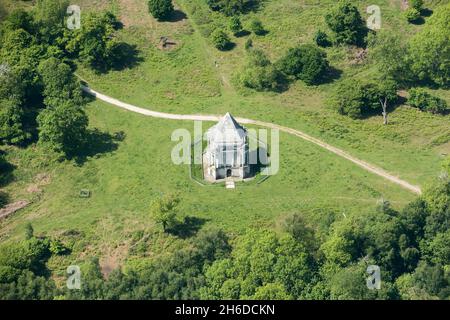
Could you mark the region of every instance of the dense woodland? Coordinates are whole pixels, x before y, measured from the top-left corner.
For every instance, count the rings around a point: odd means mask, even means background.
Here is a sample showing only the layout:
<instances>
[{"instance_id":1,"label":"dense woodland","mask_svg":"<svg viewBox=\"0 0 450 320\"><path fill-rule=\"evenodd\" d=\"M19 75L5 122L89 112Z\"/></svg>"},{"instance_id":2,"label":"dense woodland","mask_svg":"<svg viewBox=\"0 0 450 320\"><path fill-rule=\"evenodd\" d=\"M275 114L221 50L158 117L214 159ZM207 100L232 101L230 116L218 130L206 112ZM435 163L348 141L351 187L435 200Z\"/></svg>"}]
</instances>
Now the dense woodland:
<instances>
[{"instance_id":1,"label":"dense woodland","mask_svg":"<svg viewBox=\"0 0 450 320\"><path fill-rule=\"evenodd\" d=\"M104 278L97 258L88 258L82 265L82 290L69 290L47 268L49 258L70 255L74 244L34 233L32 224L28 224L21 241L0 245L0 299L450 299L450 160L446 159L442 166L443 174L425 189L424 194L400 210L395 210L386 199L370 212L336 221L325 215L317 226L307 222L300 213L279 217L274 228L250 229L242 234L230 234L217 228L208 227L189 237L181 237L184 222L176 215L180 199L175 195L160 198L151 205L150 216L161 228L161 233L181 236L178 246L159 259L143 260L146 242L138 240L129 255L135 266L129 270L117 269ZM75 73L78 63L100 74L121 69L133 63L136 53L134 46L117 40L116 33L123 25L111 12L89 13L80 30L69 30L63 26L68 1L38 0L32 10L16 10L9 13L0 28L0 144L25 148L36 143L60 160L79 161L100 132L89 128L89 119L84 109L89 100L82 92ZM424 112L449 116L447 102L425 91L422 86L446 89L449 84L449 52L450 5L443 5L436 9L421 31L406 43L396 36L382 31L376 33L367 29L358 9L348 1L338 1L325 17L329 30L317 30L314 42L291 47L278 61L271 61L263 49L255 48L250 40L246 44L246 66L237 77L239 85L253 90L280 93L296 81L319 86L331 80L333 69L323 48L330 46L354 46L368 49L370 58L375 60L380 71L380 78L364 82L349 79L340 84L329 98L330 107L340 114L359 119L373 113L383 114L387 125L389 107L399 103L398 89L409 91L407 104ZM219 50L233 50L229 34L238 35L244 31L264 36L265 30L261 21L253 20L248 31L243 28L240 17L260 6L264 1L205 0L212 11L220 12L231 19L229 29L219 28L210 33L210 41ZM174 9L171 1L149 0L149 11L157 19L165 20ZM366 286L367 265L380 265L382 276L382 290L368 290ZM415 22L424 10L422 1L413 1L413 6L406 14L407 21ZM1 181L6 180L7 162L4 154L0 154ZM0 208L8 203L8 194L0 192Z\"/></svg>"}]
</instances>

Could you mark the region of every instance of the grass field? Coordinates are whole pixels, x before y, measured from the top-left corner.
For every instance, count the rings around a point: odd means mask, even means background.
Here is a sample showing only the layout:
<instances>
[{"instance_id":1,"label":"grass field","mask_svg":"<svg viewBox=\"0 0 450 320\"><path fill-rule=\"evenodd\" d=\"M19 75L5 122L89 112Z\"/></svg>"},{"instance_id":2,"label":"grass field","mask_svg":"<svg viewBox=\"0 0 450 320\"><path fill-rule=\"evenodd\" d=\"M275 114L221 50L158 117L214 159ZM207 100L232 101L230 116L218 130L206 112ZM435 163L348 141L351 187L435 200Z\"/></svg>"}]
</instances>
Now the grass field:
<instances>
[{"instance_id":1,"label":"grass field","mask_svg":"<svg viewBox=\"0 0 450 320\"><path fill-rule=\"evenodd\" d=\"M14 171L15 180L4 188L14 200L29 199L33 201L30 206L0 223L0 239L10 241L22 237L25 222L31 221L36 232L56 235L72 229L84 232L85 238L75 252L79 258L92 254L102 254L127 242L136 231L156 229L148 213L150 202L162 193L177 192L181 199L180 211L182 216L199 218L199 226L219 226L231 233L239 233L247 228L273 225L279 216L295 212L301 213L317 228L327 228L322 223L372 209L380 198L389 199L395 208L402 208L414 195L312 144L285 134L280 135L280 172L259 185L240 186L232 192L222 188L201 186L190 179L188 166L173 166L169 154L175 143L170 141L171 132L178 128L193 129L193 123L147 118L97 101L89 103L88 110L91 126L112 134L123 131L126 137L114 147L89 159L79 167L72 162L56 163L38 147L33 146L24 150L8 148L8 159L17 167ZM442 157L450 152L450 118L422 113L405 106L399 107L390 114L391 125L383 126L381 116L360 120L353 120L339 115L326 107L326 99L339 80L319 87L308 87L298 81L282 94L248 92L235 85L234 77L243 66L245 38L233 39L237 46L230 52L219 52L213 48L206 37L214 25L227 23L219 14L205 16L206 6L201 0L177 0L176 7L188 16L182 20L158 23L148 15L145 0L83 1L79 5L87 10L101 8L113 10L123 21L124 29L120 31L120 38L138 47L142 61L133 68L99 75L81 67L77 72L96 90L135 105L165 112L223 114L229 111L234 115L272 122L298 129L339 147L366 161L371 162L412 183L424 186L439 174ZM244 25L254 14L261 19L269 33L263 37L254 37L254 46L264 49L274 60L282 55L289 47L310 41L317 28L323 24L323 15L331 1L298 1L279 0L267 2L261 10L243 19ZM370 63L356 66L349 63L353 54L344 48L327 49L332 66L342 71L341 78L373 75L374 69ZM382 7L385 27L406 35L415 33L421 27L409 25L401 19L399 1L369 1ZM178 44L171 50L164 51L157 48L160 36L167 36ZM91 199L79 198L80 189L89 189L92 193ZM450 92L442 90L436 93L450 102ZM362 11L369 2L357 1Z\"/></svg>"}]
</instances>

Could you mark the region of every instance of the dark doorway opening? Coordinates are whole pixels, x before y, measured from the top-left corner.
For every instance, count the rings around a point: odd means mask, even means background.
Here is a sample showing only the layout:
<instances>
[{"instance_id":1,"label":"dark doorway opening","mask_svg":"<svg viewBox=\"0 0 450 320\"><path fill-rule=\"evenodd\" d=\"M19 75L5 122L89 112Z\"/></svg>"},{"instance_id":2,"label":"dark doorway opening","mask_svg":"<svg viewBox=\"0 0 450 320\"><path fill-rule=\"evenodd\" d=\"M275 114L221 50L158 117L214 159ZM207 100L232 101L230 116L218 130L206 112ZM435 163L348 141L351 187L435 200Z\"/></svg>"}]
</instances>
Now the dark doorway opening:
<instances>
[{"instance_id":1,"label":"dark doorway opening","mask_svg":"<svg viewBox=\"0 0 450 320\"><path fill-rule=\"evenodd\" d=\"M232 175L232 170L231 169L227 169L226 175L227 177L231 177Z\"/></svg>"}]
</instances>

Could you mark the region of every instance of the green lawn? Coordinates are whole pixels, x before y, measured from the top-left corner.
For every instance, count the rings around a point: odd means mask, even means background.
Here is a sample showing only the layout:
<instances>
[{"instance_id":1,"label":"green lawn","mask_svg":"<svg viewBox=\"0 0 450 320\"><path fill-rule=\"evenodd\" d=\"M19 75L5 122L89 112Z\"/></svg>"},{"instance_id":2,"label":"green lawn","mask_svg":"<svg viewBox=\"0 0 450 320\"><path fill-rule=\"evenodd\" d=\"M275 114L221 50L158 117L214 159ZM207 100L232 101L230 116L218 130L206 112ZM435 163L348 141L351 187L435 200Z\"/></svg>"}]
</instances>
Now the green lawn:
<instances>
[{"instance_id":1,"label":"green lawn","mask_svg":"<svg viewBox=\"0 0 450 320\"><path fill-rule=\"evenodd\" d=\"M12 183L6 190L16 191L20 198L28 197L36 200L31 206L2 222L1 235L21 235L25 221L31 221L37 233L57 234L71 228L85 232L89 240L102 242L110 238L118 240L134 231L153 226L148 211L150 202L160 194L177 192L182 200L180 210L182 216L191 216L205 219L206 224L222 227L231 232L239 232L251 226L257 227L272 224L278 216L299 211L314 222L334 214L338 220L344 215L372 209L380 198L390 199L395 207L402 207L407 201L414 199L414 195L316 146L285 134L280 135L280 173L259 184L239 185L236 190L227 190L223 187L200 186L190 179L188 165L176 166L170 160L171 151L175 143L169 139L173 130L179 128L193 129L192 123L149 118L127 112L99 102L93 102L88 108L92 126L109 133L123 131L126 136L116 150L91 158L80 167L68 162L41 167L27 168L23 151L10 152L10 160L18 165L17 175L23 183ZM19 193L19 189L26 189L27 178L32 176L29 171L46 172L51 178L51 183L44 187L40 197L25 192ZM80 189L88 189L93 193L89 199L79 197Z\"/></svg>"}]
</instances>

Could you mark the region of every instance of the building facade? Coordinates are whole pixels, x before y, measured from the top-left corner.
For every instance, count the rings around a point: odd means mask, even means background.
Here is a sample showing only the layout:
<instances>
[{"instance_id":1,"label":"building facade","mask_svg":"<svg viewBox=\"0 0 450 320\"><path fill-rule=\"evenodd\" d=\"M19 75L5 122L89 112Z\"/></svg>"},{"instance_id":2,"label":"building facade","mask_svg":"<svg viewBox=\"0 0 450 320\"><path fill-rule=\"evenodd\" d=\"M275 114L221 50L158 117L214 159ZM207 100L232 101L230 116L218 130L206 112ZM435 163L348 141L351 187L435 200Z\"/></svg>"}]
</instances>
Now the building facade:
<instances>
[{"instance_id":1,"label":"building facade","mask_svg":"<svg viewBox=\"0 0 450 320\"><path fill-rule=\"evenodd\" d=\"M204 174L206 180L214 181L229 178L240 179L244 179L249 176L250 172L248 139L247 130L236 121L229 112L220 121L206 132L207 146L203 159Z\"/></svg>"}]
</instances>

